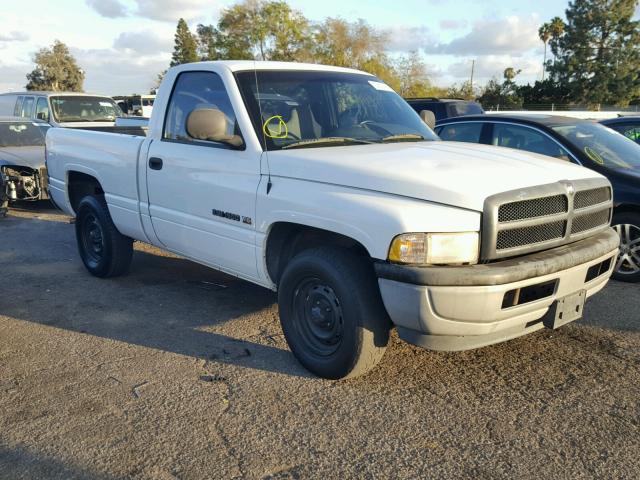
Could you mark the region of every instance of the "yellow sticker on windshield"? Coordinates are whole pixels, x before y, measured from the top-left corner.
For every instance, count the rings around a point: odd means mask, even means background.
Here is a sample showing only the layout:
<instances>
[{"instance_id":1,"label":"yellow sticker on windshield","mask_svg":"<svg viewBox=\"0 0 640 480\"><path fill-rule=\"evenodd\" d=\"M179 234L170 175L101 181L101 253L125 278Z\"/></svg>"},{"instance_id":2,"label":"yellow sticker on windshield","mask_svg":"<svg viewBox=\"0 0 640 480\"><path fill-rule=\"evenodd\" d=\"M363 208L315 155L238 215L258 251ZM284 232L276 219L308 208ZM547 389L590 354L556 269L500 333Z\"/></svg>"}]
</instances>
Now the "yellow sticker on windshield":
<instances>
[{"instance_id":1,"label":"yellow sticker on windshield","mask_svg":"<svg viewBox=\"0 0 640 480\"><path fill-rule=\"evenodd\" d=\"M283 139L288 137L288 128L286 123L283 119L281 115L275 115L270 117L264 122L263 127L263 132L267 137L277 139Z\"/></svg>"},{"instance_id":2,"label":"yellow sticker on windshield","mask_svg":"<svg viewBox=\"0 0 640 480\"><path fill-rule=\"evenodd\" d=\"M585 147L584 150L585 153L591 160L600 165L604 165L605 163L604 158L597 152L591 148L589 147Z\"/></svg>"}]
</instances>

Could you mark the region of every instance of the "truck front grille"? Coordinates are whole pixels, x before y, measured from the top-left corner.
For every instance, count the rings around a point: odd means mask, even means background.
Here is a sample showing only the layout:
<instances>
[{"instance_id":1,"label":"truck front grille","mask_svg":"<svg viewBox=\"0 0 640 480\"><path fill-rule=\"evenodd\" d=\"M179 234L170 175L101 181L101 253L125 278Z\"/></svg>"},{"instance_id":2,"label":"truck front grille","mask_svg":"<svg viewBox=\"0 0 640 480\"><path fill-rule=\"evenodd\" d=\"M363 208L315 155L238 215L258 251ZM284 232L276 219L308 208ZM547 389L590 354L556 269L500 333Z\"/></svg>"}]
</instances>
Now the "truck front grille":
<instances>
[{"instance_id":1,"label":"truck front grille","mask_svg":"<svg viewBox=\"0 0 640 480\"><path fill-rule=\"evenodd\" d=\"M498 222L507 222L540 217L566 212L568 211L568 203L566 195L555 195L557 196L508 203L504 204L499 207Z\"/></svg>"},{"instance_id":2,"label":"truck front grille","mask_svg":"<svg viewBox=\"0 0 640 480\"><path fill-rule=\"evenodd\" d=\"M498 231L497 244L497 250L505 250L526 245L533 245L556 239L560 239L564 237L566 228L566 221L560 221L541 225Z\"/></svg>"},{"instance_id":3,"label":"truck front grille","mask_svg":"<svg viewBox=\"0 0 640 480\"><path fill-rule=\"evenodd\" d=\"M570 182L566 181L499 194L488 198L485 202L482 238L482 260L487 261L520 255L555 247L585 238L606 229L610 223L612 211L612 191L609 182L604 179L590 179Z\"/></svg>"},{"instance_id":4,"label":"truck front grille","mask_svg":"<svg viewBox=\"0 0 640 480\"><path fill-rule=\"evenodd\" d=\"M600 187L602 188L597 188L576 192L574 200L574 209L580 209L603 203L608 202L611 198L611 189L607 187Z\"/></svg>"},{"instance_id":5,"label":"truck front grille","mask_svg":"<svg viewBox=\"0 0 640 480\"><path fill-rule=\"evenodd\" d=\"M572 230L572 234L576 234L588 231L609 223L611 215L610 209L607 209L584 215L577 216L573 219Z\"/></svg>"}]
</instances>

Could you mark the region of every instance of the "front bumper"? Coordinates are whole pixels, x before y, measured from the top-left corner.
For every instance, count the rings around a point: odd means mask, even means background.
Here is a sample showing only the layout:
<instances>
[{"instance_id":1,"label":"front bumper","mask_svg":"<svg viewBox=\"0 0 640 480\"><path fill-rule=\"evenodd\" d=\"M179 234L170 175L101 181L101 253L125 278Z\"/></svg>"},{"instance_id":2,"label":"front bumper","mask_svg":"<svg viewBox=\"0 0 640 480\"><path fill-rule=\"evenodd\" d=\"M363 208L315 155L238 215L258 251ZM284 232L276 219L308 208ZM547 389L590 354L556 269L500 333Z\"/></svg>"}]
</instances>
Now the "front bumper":
<instances>
[{"instance_id":1,"label":"front bumper","mask_svg":"<svg viewBox=\"0 0 640 480\"><path fill-rule=\"evenodd\" d=\"M543 318L555 301L585 289L587 297L596 293L605 286L614 268L620 239L612 228L590 238L557 248L513 259L483 265L440 267L409 267L380 262L376 266L381 295L388 313L398 330L400 337L411 343L434 350L466 350L504 341L543 328Z\"/></svg>"}]
</instances>

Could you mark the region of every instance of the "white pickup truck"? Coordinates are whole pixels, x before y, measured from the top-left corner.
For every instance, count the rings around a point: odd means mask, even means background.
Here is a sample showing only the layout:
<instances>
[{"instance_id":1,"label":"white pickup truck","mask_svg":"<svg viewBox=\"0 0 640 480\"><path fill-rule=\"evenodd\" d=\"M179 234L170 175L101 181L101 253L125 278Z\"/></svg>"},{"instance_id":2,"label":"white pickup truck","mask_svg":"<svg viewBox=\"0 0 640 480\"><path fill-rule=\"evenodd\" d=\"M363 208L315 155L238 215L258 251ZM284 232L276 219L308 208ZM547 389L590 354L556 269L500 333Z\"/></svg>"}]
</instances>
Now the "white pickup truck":
<instances>
[{"instance_id":1,"label":"white pickup truck","mask_svg":"<svg viewBox=\"0 0 640 480\"><path fill-rule=\"evenodd\" d=\"M51 129L46 138L50 193L55 203L76 218L75 228L80 255L89 272L101 278L125 274L131 262L133 239L149 243L278 292L279 313L285 337L296 358L309 370L325 378L341 378L364 373L380 361L394 325L402 339L425 348L450 351L475 348L517 337L545 327L554 328L581 317L585 299L603 288L611 275L620 239L610 227L612 192L610 183L596 172L535 154L495 147L440 141L413 110L381 80L360 71L316 65L244 61L187 64L169 70L159 91L146 138L109 132Z\"/></svg>"}]
</instances>

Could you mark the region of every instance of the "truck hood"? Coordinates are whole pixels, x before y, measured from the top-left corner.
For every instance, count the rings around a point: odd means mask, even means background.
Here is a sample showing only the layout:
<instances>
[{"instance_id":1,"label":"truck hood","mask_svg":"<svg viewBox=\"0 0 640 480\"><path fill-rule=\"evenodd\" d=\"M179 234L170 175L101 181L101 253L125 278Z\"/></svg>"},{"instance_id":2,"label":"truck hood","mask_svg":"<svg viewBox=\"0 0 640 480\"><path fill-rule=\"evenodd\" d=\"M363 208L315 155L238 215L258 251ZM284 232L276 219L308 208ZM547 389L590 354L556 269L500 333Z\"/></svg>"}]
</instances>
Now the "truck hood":
<instances>
[{"instance_id":1,"label":"truck hood","mask_svg":"<svg viewBox=\"0 0 640 480\"><path fill-rule=\"evenodd\" d=\"M269 152L268 157L271 175L345 186L410 197L482 212L485 199L490 196L502 192L560 181L603 177L598 173L565 161L509 148L466 143L434 141L426 142L360 145L284 150Z\"/></svg>"},{"instance_id":2,"label":"truck hood","mask_svg":"<svg viewBox=\"0 0 640 480\"><path fill-rule=\"evenodd\" d=\"M5 165L26 166L36 170L45 165L44 146L25 146L23 147L0 147L0 165Z\"/></svg>"}]
</instances>

